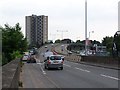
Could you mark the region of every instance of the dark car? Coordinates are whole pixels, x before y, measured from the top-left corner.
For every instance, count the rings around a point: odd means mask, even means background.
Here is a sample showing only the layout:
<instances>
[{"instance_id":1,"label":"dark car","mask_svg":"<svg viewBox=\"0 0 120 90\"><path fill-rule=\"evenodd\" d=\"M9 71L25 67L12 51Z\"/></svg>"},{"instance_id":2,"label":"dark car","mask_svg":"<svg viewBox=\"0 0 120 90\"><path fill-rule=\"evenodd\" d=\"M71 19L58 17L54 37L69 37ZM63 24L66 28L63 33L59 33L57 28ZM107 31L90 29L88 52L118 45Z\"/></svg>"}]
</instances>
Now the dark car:
<instances>
[{"instance_id":1,"label":"dark car","mask_svg":"<svg viewBox=\"0 0 120 90\"><path fill-rule=\"evenodd\" d=\"M31 55L29 60L27 60L27 63L36 63L36 60L33 55Z\"/></svg>"}]
</instances>

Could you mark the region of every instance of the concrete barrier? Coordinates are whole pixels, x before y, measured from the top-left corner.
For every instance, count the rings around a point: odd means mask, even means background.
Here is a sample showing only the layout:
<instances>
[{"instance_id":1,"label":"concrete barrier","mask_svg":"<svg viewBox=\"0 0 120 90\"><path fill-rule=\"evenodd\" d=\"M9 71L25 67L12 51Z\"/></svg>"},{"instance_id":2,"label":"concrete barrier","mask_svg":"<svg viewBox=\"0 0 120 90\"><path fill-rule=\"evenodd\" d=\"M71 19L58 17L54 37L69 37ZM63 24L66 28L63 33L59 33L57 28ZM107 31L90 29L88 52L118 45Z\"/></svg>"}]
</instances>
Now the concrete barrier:
<instances>
[{"instance_id":1,"label":"concrete barrier","mask_svg":"<svg viewBox=\"0 0 120 90\"><path fill-rule=\"evenodd\" d=\"M105 66L109 68L112 68L119 69L119 64L120 58L116 58L103 56L77 56L77 54L72 54L68 55L70 54L65 54L60 52L59 47L58 49L57 47L53 49L59 54L61 54L65 56L65 60L72 61L72 62L76 62L86 64L84 63L91 65L101 66L104 67L102 66L106 67ZM111 67L108 67L109 66Z\"/></svg>"},{"instance_id":2,"label":"concrete barrier","mask_svg":"<svg viewBox=\"0 0 120 90\"><path fill-rule=\"evenodd\" d=\"M86 62L90 62L94 63L105 64L118 65L120 58L107 57L103 56L82 56L81 61Z\"/></svg>"},{"instance_id":3,"label":"concrete barrier","mask_svg":"<svg viewBox=\"0 0 120 90\"><path fill-rule=\"evenodd\" d=\"M20 59L15 59L17 60L14 60L7 64L2 67L2 90L6 89L4 90L8 89L13 88L18 88L19 86L19 81L20 69L21 65L20 67Z\"/></svg>"},{"instance_id":4,"label":"concrete barrier","mask_svg":"<svg viewBox=\"0 0 120 90\"><path fill-rule=\"evenodd\" d=\"M65 61L66 60L77 62L80 62L81 60L81 56L73 55L66 55L65 57Z\"/></svg>"}]
</instances>

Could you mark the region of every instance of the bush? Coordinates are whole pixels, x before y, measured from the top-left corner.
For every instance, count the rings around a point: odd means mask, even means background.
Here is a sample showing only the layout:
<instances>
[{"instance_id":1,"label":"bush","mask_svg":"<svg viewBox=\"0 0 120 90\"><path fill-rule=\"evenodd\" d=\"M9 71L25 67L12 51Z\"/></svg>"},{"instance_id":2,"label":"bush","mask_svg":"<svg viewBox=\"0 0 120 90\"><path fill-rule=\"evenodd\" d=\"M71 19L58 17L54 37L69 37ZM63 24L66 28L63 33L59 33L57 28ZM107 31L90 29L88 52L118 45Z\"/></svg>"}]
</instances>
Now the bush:
<instances>
[{"instance_id":1,"label":"bush","mask_svg":"<svg viewBox=\"0 0 120 90\"><path fill-rule=\"evenodd\" d=\"M4 65L8 63L10 61L5 57L5 53L2 53L2 65Z\"/></svg>"},{"instance_id":2,"label":"bush","mask_svg":"<svg viewBox=\"0 0 120 90\"><path fill-rule=\"evenodd\" d=\"M11 55L12 59L14 59L22 57L22 54L21 56L20 51L13 51L13 53Z\"/></svg>"}]
</instances>

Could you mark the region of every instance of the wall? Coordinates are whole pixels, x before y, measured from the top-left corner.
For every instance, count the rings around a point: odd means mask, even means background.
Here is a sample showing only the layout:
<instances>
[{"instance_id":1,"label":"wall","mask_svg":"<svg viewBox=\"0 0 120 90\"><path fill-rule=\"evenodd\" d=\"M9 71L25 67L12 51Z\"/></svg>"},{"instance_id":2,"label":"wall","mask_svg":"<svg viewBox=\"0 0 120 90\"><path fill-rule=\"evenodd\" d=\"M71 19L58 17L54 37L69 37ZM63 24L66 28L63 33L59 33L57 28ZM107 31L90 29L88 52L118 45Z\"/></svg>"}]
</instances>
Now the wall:
<instances>
[{"instance_id":1,"label":"wall","mask_svg":"<svg viewBox=\"0 0 120 90\"><path fill-rule=\"evenodd\" d=\"M2 67L2 88L18 88L19 86L19 82L20 68L20 59L15 59L17 60L14 60L7 64Z\"/></svg>"}]
</instances>

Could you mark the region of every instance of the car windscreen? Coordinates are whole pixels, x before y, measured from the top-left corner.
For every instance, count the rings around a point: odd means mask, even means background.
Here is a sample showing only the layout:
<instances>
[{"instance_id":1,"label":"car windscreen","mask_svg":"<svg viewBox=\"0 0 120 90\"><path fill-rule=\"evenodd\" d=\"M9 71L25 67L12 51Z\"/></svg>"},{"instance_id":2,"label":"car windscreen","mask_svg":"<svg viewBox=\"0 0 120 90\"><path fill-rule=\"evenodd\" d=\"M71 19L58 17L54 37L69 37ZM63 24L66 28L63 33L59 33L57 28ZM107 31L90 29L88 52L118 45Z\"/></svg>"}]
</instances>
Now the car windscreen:
<instances>
[{"instance_id":1,"label":"car windscreen","mask_svg":"<svg viewBox=\"0 0 120 90\"><path fill-rule=\"evenodd\" d=\"M61 56L52 56L51 55L50 60L61 60Z\"/></svg>"}]
</instances>

